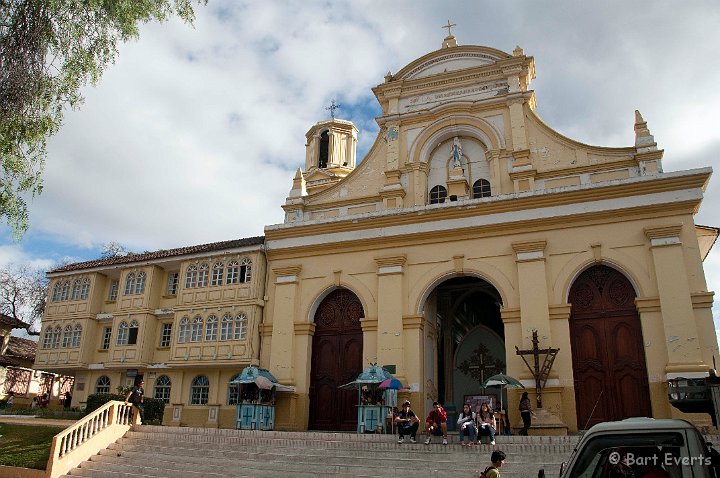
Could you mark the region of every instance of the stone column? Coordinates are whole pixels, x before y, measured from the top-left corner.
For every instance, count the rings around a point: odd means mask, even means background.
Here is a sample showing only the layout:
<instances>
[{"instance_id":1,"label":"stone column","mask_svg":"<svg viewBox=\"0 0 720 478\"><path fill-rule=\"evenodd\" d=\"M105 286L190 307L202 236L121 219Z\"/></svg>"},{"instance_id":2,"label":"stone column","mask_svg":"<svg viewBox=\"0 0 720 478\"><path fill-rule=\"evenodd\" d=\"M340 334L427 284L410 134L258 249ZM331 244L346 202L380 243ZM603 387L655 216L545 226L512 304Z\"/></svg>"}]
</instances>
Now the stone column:
<instances>
[{"instance_id":1,"label":"stone column","mask_svg":"<svg viewBox=\"0 0 720 478\"><path fill-rule=\"evenodd\" d=\"M406 256L397 256L383 257L375 259L378 269L378 308L377 331L377 359L379 365L395 364L398 375L405 375L405 369L403 349L403 322L402 318L403 292L402 280Z\"/></svg>"},{"instance_id":2,"label":"stone column","mask_svg":"<svg viewBox=\"0 0 720 478\"><path fill-rule=\"evenodd\" d=\"M296 303L298 298L298 285L301 266L294 266L272 269L275 276L275 291L273 309L273 316L270 361L270 370L281 383L288 385L294 385L295 381L293 365L293 345L295 334Z\"/></svg>"},{"instance_id":3,"label":"stone column","mask_svg":"<svg viewBox=\"0 0 720 478\"><path fill-rule=\"evenodd\" d=\"M681 237L682 223L659 227L645 228L644 232L649 241L657 283L663 327L668 355L668 362L665 370L669 379L680 375L689 378L695 376L706 376L708 367L703 361L689 282L684 258Z\"/></svg>"},{"instance_id":4,"label":"stone column","mask_svg":"<svg viewBox=\"0 0 720 478\"><path fill-rule=\"evenodd\" d=\"M544 251L546 246L546 240L522 242L511 243L516 256L518 279L518 286L520 297L521 330L523 343L520 348L527 349L532 347L532 331L537 329L542 348L552 345L552 337L549 314L548 291ZM510 348L516 344L509 344Z\"/></svg>"}]
</instances>

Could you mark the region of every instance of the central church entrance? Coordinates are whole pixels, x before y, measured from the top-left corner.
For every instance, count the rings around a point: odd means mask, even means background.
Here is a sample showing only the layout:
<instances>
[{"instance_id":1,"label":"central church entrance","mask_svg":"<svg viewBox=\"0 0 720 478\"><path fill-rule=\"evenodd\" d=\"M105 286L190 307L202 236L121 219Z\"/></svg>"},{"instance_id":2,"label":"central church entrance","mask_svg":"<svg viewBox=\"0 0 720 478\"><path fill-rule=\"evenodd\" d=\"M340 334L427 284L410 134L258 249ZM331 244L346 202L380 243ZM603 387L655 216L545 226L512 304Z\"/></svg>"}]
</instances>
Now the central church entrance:
<instances>
[{"instance_id":1,"label":"central church entrance","mask_svg":"<svg viewBox=\"0 0 720 478\"><path fill-rule=\"evenodd\" d=\"M448 428L454 429L457 414L466 400L476 404L487 400L494 406L499 399L499 388L483 389L481 385L489 376L505 372L506 367L504 333L504 328L500 315L501 299L497 290L485 280L469 277L460 277L447 280L438 286L428 297L426 310L435 316L437 340L427 344L426 355L427 387L430 395L445 405L448 415Z\"/></svg>"},{"instance_id":2,"label":"central church entrance","mask_svg":"<svg viewBox=\"0 0 720 478\"><path fill-rule=\"evenodd\" d=\"M314 317L316 326L312 346L311 372L309 394L309 429L335 431L355 431L357 423L357 412L358 398L356 390L340 390L338 386L351 382L362 372L362 361L363 339L360 319L364 316L362 304L356 295L347 289L337 289L329 294L319 305Z\"/></svg>"}]
</instances>

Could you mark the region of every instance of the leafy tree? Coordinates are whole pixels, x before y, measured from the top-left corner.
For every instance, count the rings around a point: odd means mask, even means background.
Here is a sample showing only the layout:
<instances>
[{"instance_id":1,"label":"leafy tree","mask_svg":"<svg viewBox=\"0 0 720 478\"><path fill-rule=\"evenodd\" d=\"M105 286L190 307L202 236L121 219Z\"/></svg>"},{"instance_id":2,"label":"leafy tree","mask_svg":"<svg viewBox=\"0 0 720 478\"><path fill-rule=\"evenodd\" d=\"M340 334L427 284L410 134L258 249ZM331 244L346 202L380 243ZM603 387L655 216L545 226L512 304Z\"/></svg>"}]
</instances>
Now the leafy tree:
<instances>
[{"instance_id":1,"label":"leafy tree","mask_svg":"<svg viewBox=\"0 0 720 478\"><path fill-rule=\"evenodd\" d=\"M107 66L114 62L118 51L118 44L138 37L140 24L152 21L165 21L175 14L190 24L194 19L193 0L0 0L0 158L2 171L0 177L0 219L11 226L15 238L19 239L28 228L28 211L24 195L36 196L42 192L42 175L46 154L46 140L61 127L64 107L78 108L83 99L79 89L86 84L96 84ZM196 0L202 5L208 0Z\"/></svg>"},{"instance_id":2,"label":"leafy tree","mask_svg":"<svg viewBox=\"0 0 720 478\"><path fill-rule=\"evenodd\" d=\"M32 331L33 325L43 317L48 291L48 281L43 270L31 268L27 266L11 266L4 268L0 268L0 313L14 318L28 324L28 332L37 336L37 332Z\"/></svg>"}]
</instances>

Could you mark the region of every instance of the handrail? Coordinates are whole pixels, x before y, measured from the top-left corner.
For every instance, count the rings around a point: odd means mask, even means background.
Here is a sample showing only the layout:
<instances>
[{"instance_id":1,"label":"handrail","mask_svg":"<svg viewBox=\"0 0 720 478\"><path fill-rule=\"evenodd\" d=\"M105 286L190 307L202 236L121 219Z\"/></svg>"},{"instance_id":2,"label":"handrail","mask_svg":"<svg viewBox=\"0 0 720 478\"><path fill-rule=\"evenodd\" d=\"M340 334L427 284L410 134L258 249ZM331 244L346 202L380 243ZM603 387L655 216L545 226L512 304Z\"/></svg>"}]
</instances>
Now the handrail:
<instances>
[{"instance_id":1,"label":"handrail","mask_svg":"<svg viewBox=\"0 0 720 478\"><path fill-rule=\"evenodd\" d=\"M49 460L46 469L46 478L56 478L62 475L116 441L126 433L133 425L140 423L139 413L133 413L132 406L119 401L110 401L53 437Z\"/></svg>"}]
</instances>

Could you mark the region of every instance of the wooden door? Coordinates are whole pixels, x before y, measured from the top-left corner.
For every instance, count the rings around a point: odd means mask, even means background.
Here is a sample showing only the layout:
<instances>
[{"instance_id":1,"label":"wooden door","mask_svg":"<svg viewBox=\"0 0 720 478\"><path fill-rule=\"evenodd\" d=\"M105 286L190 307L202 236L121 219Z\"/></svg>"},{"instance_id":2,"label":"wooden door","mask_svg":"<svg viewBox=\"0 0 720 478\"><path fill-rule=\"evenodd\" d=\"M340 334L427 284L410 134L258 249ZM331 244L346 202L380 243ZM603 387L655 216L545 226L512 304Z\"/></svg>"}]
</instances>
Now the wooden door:
<instances>
[{"instance_id":1,"label":"wooden door","mask_svg":"<svg viewBox=\"0 0 720 478\"><path fill-rule=\"evenodd\" d=\"M362 306L357 296L345 289L338 289L329 294L321 303L315 315L316 328L313 339L312 361L311 366L309 428L317 430L348 431L355 431L357 424L358 393L356 389L350 390L339 390L337 386L354 381L362 371L362 331L359 320L364 316Z\"/></svg>"},{"instance_id":2,"label":"wooden door","mask_svg":"<svg viewBox=\"0 0 720 478\"><path fill-rule=\"evenodd\" d=\"M641 324L634 303L635 293L631 284L621 273L607 266L599 265L587 270L580 275L571 288L569 300L571 304L570 333L578 425L579 429L585 429L599 422L617 420L635 416L651 416L651 410Z\"/></svg>"}]
</instances>

